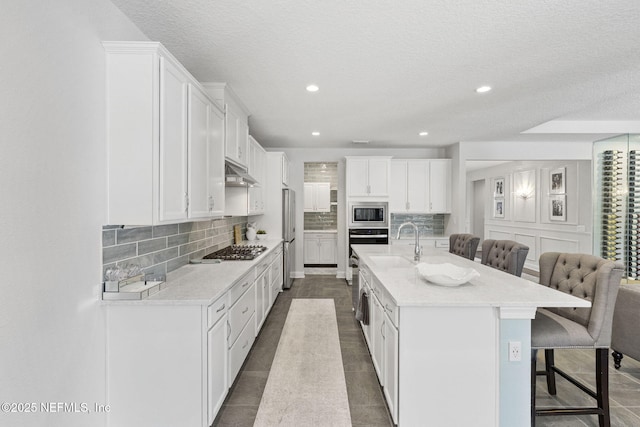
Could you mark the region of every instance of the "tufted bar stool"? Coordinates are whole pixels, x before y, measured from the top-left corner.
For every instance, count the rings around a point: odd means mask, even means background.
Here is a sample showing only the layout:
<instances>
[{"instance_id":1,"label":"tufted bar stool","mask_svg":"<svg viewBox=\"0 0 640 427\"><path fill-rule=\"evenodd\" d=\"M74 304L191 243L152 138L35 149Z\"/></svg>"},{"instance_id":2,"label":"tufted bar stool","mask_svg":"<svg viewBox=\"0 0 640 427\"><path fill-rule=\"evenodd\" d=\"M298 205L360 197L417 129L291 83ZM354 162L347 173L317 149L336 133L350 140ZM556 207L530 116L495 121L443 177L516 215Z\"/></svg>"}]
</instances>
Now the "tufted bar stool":
<instances>
[{"instance_id":1,"label":"tufted bar stool","mask_svg":"<svg viewBox=\"0 0 640 427\"><path fill-rule=\"evenodd\" d=\"M480 238L475 236L471 234L452 234L449 239L450 241L449 248L449 252L463 257L472 260L474 260Z\"/></svg>"},{"instance_id":2,"label":"tufted bar stool","mask_svg":"<svg viewBox=\"0 0 640 427\"><path fill-rule=\"evenodd\" d=\"M620 286L617 298L613 320L611 348L613 350L614 366L616 369L620 369L623 354L640 361L640 286L637 284L625 284Z\"/></svg>"},{"instance_id":3,"label":"tufted bar stool","mask_svg":"<svg viewBox=\"0 0 640 427\"><path fill-rule=\"evenodd\" d=\"M571 415L598 414L599 426L610 426L609 396L608 389L608 350L611 340L612 323L617 294L624 268L621 263L603 259L596 256L585 254L569 254L554 252L541 254L539 261L540 269L540 284L591 302L591 308L575 308L567 307L538 309L531 325L531 425L535 426L535 417L545 415ZM548 393L552 395L556 394L555 373L566 379L596 400L597 407L576 407L539 409L535 408L536 384L536 375L546 376ZM580 348L595 349L596 392L555 366L554 355L554 348ZM536 358L538 349L545 349L545 370L536 372Z\"/></svg>"},{"instance_id":4,"label":"tufted bar stool","mask_svg":"<svg viewBox=\"0 0 640 427\"><path fill-rule=\"evenodd\" d=\"M509 240L498 240L486 239L482 245L482 250L481 263L490 267L507 272L508 273L520 277L522 273L523 267L529 250L528 246Z\"/></svg>"}]
</instances>

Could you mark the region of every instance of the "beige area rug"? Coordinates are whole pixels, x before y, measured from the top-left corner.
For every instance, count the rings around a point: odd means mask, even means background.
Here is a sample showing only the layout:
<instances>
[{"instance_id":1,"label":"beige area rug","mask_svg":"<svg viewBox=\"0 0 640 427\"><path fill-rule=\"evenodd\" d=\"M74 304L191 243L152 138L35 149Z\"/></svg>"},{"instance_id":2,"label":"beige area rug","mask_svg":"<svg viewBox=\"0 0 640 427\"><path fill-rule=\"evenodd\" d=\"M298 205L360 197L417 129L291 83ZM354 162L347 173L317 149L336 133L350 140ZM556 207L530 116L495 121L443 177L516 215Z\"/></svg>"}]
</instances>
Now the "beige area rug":
<instances>
[{"instance_id":1,"label":"beige area rug","mask_svg":"<svg viewBox=\"0 0 640 427\"><path fill-rule=\"evenodd\" d=\"M260 427L283 426L351 426L351 420L345 379L340 347L335 307L333 299L293 299L285 323L254 424Z\"/></svg>"}]
</instances>

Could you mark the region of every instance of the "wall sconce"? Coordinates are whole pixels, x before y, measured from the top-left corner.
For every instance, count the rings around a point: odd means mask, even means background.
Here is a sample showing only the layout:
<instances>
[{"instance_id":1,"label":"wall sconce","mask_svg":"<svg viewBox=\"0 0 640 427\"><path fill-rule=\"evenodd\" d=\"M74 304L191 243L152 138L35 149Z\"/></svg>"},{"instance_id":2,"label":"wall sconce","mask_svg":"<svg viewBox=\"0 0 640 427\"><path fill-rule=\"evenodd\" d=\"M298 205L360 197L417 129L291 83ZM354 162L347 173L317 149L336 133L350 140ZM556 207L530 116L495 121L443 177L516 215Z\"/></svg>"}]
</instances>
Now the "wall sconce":
<instances>
[{"instance_id":1,"label":"wall sconce","mask_svg":"<svg viewBox=\"0 0 640 427\"><path fill-rule=\"evenodd\" d=\"M534 190L533 186L529 184L530 185L524 185L521 187L516 191L516 195L521 198L526 200L533 197L534 195Z\"/></svg>"}]
</instances>

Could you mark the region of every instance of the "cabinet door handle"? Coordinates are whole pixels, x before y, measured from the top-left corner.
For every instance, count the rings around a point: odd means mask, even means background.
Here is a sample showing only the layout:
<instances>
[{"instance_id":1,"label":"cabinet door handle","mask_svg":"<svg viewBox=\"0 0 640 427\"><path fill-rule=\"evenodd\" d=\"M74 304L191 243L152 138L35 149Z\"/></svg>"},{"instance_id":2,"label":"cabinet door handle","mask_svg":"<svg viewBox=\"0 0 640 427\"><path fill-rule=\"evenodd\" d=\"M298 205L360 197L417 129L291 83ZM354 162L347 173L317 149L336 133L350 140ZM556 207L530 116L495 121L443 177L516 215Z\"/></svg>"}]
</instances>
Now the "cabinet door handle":
<instances>
[{"instance_id":1,"label":"cabinet door handle","mask_svg":"<svg viewBox=\"0 0 640 427\"><path fill-rule=\"evenodd\" d=\"M220 308L216 310L216 314L217 313L225 309L225 305L227 304L223 304Z\"/></svg>"},{"instance_id":2,"label":"cabinet door handle","mask_svg":"<svg viewBox=\"0 0 640 427\"><path fill-rule=\"evenodd\" d=\"M245 344L241 347L244 349L246 348L248 344L248 340L246 342L245 340Z\"/></svg>"},{"instance_id":3,"label":"cabinet door handle","mask_svg":"<svg viewBox=\"0 0 640 427\"><path fill-rule=\"evenodd\" d=\"M246 307L245 310L242 311L242 315L243 314L247 313L248 309L248 307Z\"/></svg>"},{"instance_id":4,"label":"cabinet door handle","mask_svg":"<svg viewBox=\"0 0 640 427\"><path fill-rule=\"evenodd\" d=\"M384 320L381 325L381 335L384 339L385 337L384 332L384 328L386 320Z\"/></svg>"},{"instance_id":5,"label":"cabinet door handle","mask_svg":"<svg viewBox=\"0 0 640 427\"><path fill-rule=\"evenodd\" d=\"M245 287L249 285L249 283L247 282L243 284L242 287Z\"/></svg>"},{"instance_id":6,"label":"cabinet door handle","mask_svg":"<svg viewBox=\"0 0 640 427\"><path fill-rule=\"evenodd\" d=\"M184 194L185 210L185 212L188 212L189 203L189 199L188 194L186 191Z\"/></svg>"},{"instance_id":7,"label":"cabinet door handle","mask_svg":"<svg viewBox=\"0 0 640 427\"><path fill-rule=\"evenodd\" d=\"M385 309L390 312L393 313L393 309L391 309L386 303L385 305Z\"/></svg>"},{"instance_id":8,"label":"cabinet door handle","mask_svg":"<svg viewBox=\"0 0 640 427\"><path fill-rule=\"evenodd\" d=\"M227 324L228 330L227 337L227 341L229 340L231 333L231 328L229 320L227 318Z\"/></svg>"}]
</instances>

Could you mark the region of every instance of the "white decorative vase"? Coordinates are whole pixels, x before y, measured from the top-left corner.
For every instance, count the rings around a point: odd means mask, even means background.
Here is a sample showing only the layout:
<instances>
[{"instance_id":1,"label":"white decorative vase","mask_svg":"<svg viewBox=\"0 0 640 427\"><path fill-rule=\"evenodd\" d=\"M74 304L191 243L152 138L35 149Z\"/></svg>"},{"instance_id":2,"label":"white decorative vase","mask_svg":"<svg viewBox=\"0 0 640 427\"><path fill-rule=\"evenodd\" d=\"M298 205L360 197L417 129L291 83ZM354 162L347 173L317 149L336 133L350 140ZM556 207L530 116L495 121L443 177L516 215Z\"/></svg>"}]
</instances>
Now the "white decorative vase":
<instances>
[{"instance_id":1,"label":"white decorative vase","mask_svg":"<svg viewBox=\"0 0 640 427\"><path fill-rule=\"evenodd\" d=\"M267 238L267 234L258 234L257 236L258 240L265 240Z\"/></svg>"},{"instance_id":2,"label":"white decorative vase","mask_svg":"<svg viewBox=\"0 0 640 427\"><path fill-rule=\"evenodd\" d=\"M251 241L255 240L256 236L256 230L252 228L248 228L246 232L246 236L247 240Z\"/></svg>"}]
</instances>

